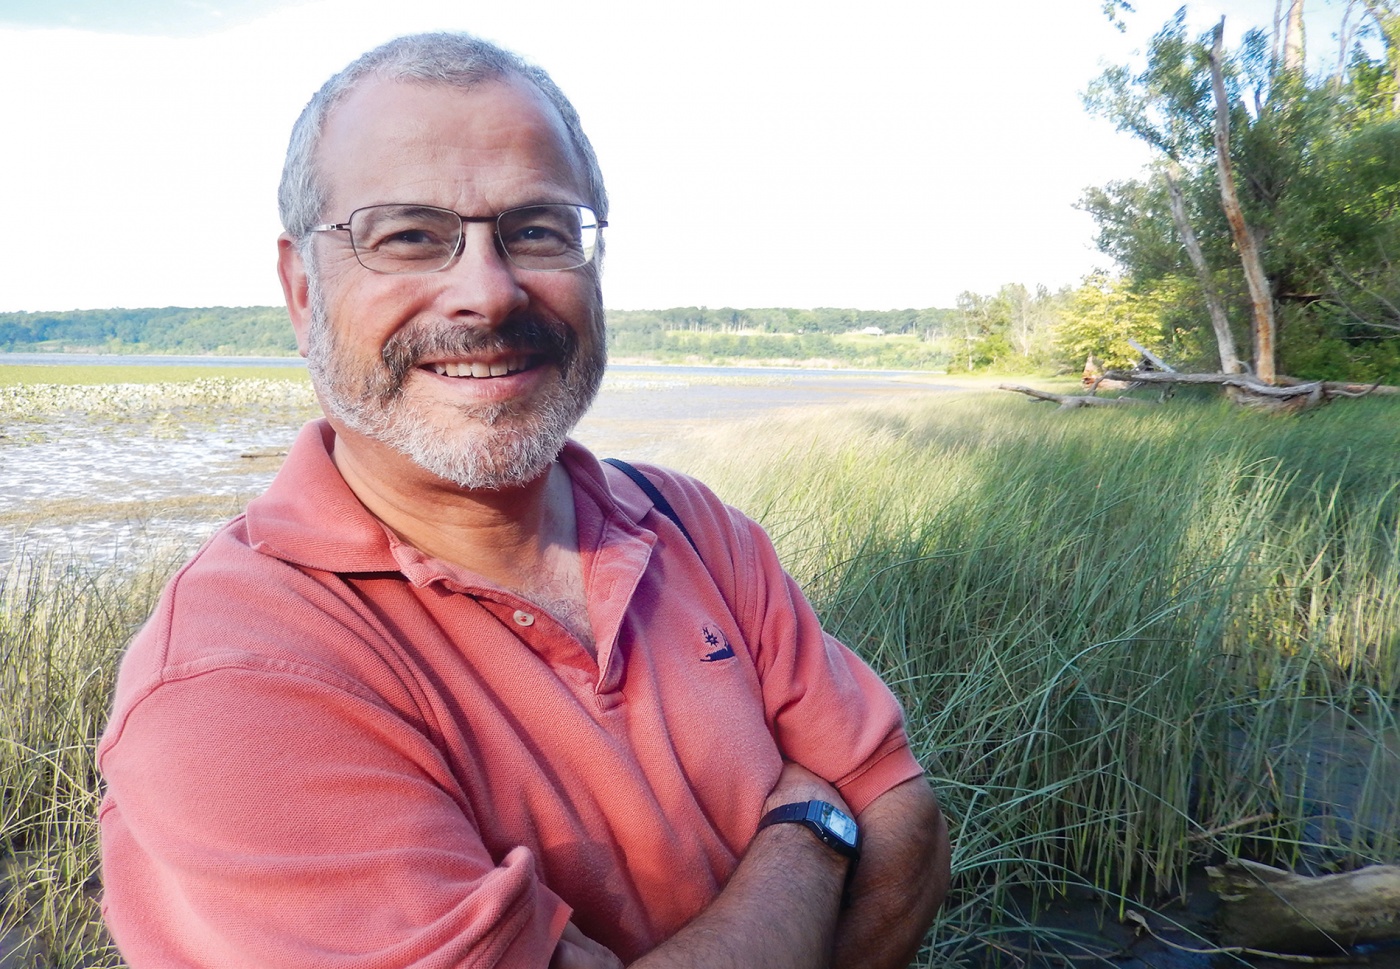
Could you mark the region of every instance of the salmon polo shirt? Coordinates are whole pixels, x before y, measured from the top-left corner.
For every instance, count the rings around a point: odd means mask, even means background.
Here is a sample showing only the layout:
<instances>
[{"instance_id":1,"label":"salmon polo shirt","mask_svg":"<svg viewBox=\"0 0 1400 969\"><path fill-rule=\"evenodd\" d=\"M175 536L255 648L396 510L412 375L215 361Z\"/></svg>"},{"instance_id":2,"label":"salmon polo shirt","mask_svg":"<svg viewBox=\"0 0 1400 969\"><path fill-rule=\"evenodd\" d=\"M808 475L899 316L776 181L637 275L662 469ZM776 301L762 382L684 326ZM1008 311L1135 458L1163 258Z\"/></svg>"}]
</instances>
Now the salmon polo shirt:
<instances>
[{"instance_id":1,"label":"salmon polo shirt","mask_svg":"<svg viewBox=\"0 0 1400 969\"><path fill-rule=\"evenodd\" d=\"M646 466L698 544L700 556L633 483L572 442L560 456L573 482L584 577L597 660L552 616L531 601L401 543L361 506L329 459L335 433L321 420L304 428L273 484L176 574L122 662L111 720L98 752L108 791L101 812L105 916L131 967L490 967L544 969L568 920L629 962L653 948L697 915L719 893L749 842L785 757L832 781L855 811L918 774L895 699L869 668L823 631L760 528L690 478Z\"/></svg>"}]
</instances>

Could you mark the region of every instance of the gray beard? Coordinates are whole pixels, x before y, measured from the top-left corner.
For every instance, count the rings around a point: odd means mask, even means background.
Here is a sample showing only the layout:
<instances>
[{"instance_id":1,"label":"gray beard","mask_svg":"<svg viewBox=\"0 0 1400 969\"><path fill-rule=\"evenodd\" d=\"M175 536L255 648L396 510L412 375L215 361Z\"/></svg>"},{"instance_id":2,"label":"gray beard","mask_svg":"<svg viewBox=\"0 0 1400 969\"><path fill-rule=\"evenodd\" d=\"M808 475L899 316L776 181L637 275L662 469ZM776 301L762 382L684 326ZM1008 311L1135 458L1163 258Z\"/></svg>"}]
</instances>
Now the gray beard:
<instances>
[{"instance_id":1,"label":"gray beard","mask_svg":"<svg viewBox=\"0 0 1400 969\"><path fill-rule=\"evenodd\" d=\"M521 486L541 476L556 459L568 436L591 404L600 386L606 360L605 341L600 337L581 344L572 330L559 322L533 318L506 324L486 337L460 328L436 333L410 323L386 343L377 366L356 366L337 344L322 293L313 276L309 286L310 323L306 356L312 379L327 412L349 428L402 453L423 469L466 490L497 490ZM512 403L457 407L459 422L435 421L403 393L404 381L425 354L457 356L487 349L541 356L560 368L562 379L527 404Z\"/></svg>"}]
</instances>

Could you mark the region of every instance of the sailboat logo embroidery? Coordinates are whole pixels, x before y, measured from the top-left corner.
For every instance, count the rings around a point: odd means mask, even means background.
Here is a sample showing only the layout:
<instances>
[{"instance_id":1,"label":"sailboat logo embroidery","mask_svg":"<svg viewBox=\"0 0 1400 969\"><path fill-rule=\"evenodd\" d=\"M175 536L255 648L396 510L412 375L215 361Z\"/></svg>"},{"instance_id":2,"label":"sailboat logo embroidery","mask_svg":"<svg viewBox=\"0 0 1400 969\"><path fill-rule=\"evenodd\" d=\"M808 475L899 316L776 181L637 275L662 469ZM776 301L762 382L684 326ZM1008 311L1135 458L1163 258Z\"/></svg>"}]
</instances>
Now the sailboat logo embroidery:
<instances>
[{"instance_id":1,"label":"sailboat logo embroidery","mask_svg":"<svg viewBox=\"0 0 1400 969\"><path fill-rule=\"evenodd\" d=\"M701 658L701 662L713 662L733 658L735 654L727 638L721 631L707 624L702 627L702 637L708 648L707 652Z\"/></svg>"}]
</instances>

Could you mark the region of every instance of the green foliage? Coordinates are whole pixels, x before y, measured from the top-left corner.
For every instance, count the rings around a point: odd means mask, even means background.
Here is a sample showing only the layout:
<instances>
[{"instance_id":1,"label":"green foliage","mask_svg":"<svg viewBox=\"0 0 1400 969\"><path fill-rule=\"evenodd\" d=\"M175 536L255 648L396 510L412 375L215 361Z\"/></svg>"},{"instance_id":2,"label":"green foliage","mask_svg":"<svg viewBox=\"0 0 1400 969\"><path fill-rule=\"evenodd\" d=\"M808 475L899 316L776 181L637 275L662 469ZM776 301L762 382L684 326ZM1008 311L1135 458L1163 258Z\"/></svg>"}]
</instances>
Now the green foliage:
<instances>
[{"instance_id":1,"label":"green foliage","mask_svg":"<svg viewBox=\"0 0 1400 969\"><path fill-rule=\"evenodd\" d=\"M1052 331L1063 310L1067 295L1065 291L1052 294L1042 285L1033 292L1021 284L1005 284L993 296L964 292L958 298L957 314L948 333L947 341L952 371L994 370L1026 372L1044 368L1053 361Z\"/></svg>"},{"instance_id":2,"label":"green foliage","mask_svg":"<svg viewBox=\"0 0 1400 969\"><path fill-rule=\"evenodd\" d=\"M876 369L943 369L948 365L943 336L955 311L937 309L880 311L822 308L812 310L707 308L688 307L657 311L609 311L607 317L609 354L615 359L681 363L733 364L748 363L789 365L812 364ZM876 335L862 332L868 329L881 331Z\"/></svg>"},{"instance_id":3,"label":"green foliage","mask_svg":"<svg viewBox=\"0 0 1400 969\"><path fill-rule=\"evenodd\" d=\"M1162 341L1161 308L1134 293L1121 281L1097 274L1075 290L1054 331L1055 349L1066 365L1081 364L1092 355L1104 368L1130 368L1142 355L1127 343L1130 338L1151 349L1160 349Z\"/></svg>"},{"instance_id":4,"label":"green foliage","mask_svg":"<svg viewBox=\"0 0 1400 969\"><path fill-rule=\"evenodd\" d=\"M944 337L956 315L954 310L930 308L883 311L832 308L802 309L765 308L753 309L683 307L656 311L608 311L607 318L609 351L615 358L677 363L811 363L880 369L941 369L948 363ZM98 352L245 355L290 355L297 350L285 309L270 307L213 307L0 314L0 351L94 351ZM850 336L872 328L882 331L878 341L851 340Z\"/></svg>"},{"instance_id":5,"label":"green foliage","mask_svg":"<svg viewBox=\"0 0 1400 969\"><path fill-rule=\"evenodd\" d=\"M187 383L222 379L230 381L280 381L306 383L310 380L305 368L284 366L142 365L105 365L98 367L90 365L0 364L0 387L47 384L70 386L86 386L120 384L148 384Z\"/></svg>"},{"instance_id":6,"label":"green foliage","mask_svg":"<svg viewBox=\"0 0 1400 969\"><path fill-rule=\"evenodd\" d=\"M797 335L819 333L834 335L875 327L889 334L916 334L928 339L942 332L953 311L944 309L913 309L878 311L838 308L793 309L789 308L762 308L750 309L691 307L679 307L663 310L609 310L606 317L609 330L622 338L635 334L677 331L792 334Z\"/></svg>"}]
</instances>

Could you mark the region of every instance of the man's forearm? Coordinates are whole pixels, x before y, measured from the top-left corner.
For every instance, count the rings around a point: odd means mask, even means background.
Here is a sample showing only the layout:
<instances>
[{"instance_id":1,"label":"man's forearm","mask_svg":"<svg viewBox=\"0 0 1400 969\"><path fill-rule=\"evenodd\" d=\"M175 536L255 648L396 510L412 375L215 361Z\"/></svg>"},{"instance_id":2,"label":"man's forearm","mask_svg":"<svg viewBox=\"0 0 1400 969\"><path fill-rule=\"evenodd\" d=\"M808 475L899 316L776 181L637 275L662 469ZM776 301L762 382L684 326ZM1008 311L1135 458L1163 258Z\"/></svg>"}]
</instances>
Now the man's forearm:
<instances>
[{"instance_id":1,"label":"man's forearm","mask_svg":"<svg viewBox=\"0 0 1400 969\"><path fill-rule=\"evenodd\" d=\"M912 960L948 890L950 850L946 825L933 793L921 777L896 787L870 804L858 817L863 839L862 857L853 888L853 904L842 916L837 928L835 966L839 969L903 969Z\"/></svg>"},{"instance_id":2,"label":"man's forearm","mask_svg":"<svg viewBox=\"0 0 1400 969\"><path fill-rule=\"evenodd\" d=\"M671 939L632 965L637 969L821 969L831 964L847 861L827 847L801 826L788 824L769 827L758 834L723 891L711 905Z\"/></svg>"}]
</instances>

